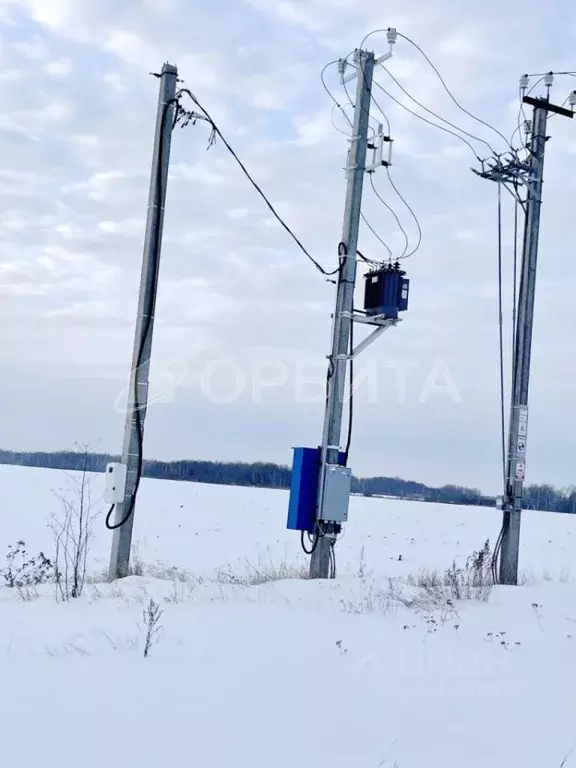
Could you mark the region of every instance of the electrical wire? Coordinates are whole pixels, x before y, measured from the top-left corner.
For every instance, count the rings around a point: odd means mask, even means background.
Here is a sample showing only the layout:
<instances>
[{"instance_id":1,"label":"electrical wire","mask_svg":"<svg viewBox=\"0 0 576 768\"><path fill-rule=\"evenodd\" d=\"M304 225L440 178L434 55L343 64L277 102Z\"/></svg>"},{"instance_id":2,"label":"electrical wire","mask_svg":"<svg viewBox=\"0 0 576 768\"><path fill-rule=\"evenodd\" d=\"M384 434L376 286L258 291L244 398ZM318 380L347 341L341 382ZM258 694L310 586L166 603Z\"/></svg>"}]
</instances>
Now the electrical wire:
<instances>
[{"instance_id":1,"label":"electrical wire","mask_svg":"<svg viewBox=\"0 0 576 768\"><path fill-rule=\"evenodd\" d=\"M385 263L386 262L380 261L376 261L372 259L367 258L361 251L357 249L357 256L364 262L371 265L378 267L382 267Z\"/></svg>"},{"instance_id":2,"label":"electrical wire","mask_svg":"<svg viewBox=\"0 0 576 768\"><path fill-rule=\"evenodd\" d=\"M334 107L340 109L350 126L351 128L353 124L342 106L335 97L332 92L327 85L325 81L325 74L328 69L335 64L339 64L339 60L335 60L325 65L321 72L320 78L324 89L334 104ZM346 89L345 89L346 93L348 97L349 101L351 101Z\"/></svg>"},{"instance_id":3,"label":"electrical wire","mask_svg":"<svg viewBox=\"0 0 576 768\"><path fill-rule=\"evenodd\" d=\"M513 245L513 289L512 312L512 359L515 355L516 333L517 314L518 292L518 212L519 202L517 198L515 200L514 214L513 235L514 242ZM515 185L517 193L517 182Z\"/></svg>"},{"instance_id":4,"label":"electrical wire","mask_svg":"<svg viewBox=\"0 0 576 768\"><path fill-rule=\"evenodd\" d=\"M389 166L386 166L386 170L389 181L392 188L408 210L415 222L418 233L418 240L416 245L413 250L404 257L407 258L415 254L420 247L422 240L422 230L418 219L414 211L400 192L392 179Z\"/></svg>"},{"instance_id":5,"label":"electrical wire","mask_svg":"<svg viewBox=\"0 0 576 768\"><path fill-rule=\"evenodd\" d=\"M370 92L370 98L372 103L377 108L386 124L388 135L391 133L391 127L389 119L387 115L377 100L373 93L373 89L369 88L364 69L349 63L348 59L351 54L345 59L346 65L354 69L358 72L359 69L362 74L365 86ZM343 78L342 84L349 102L352 107L354 107L354 103L347 88L346 83ZM373 116L369 115L370 119L377 120Z\"/></svg>"},{"instance_id":6,"label":"electrical wire","mask_svg":"<svg viewBox=\"0 0 576 768\"><path fill-rule=\"evenodd\" d=\"M394 102L403 109L429 125L455 137L465 143L471 151L478 162L482 161L471 143L461 135L443 126L433 122L408 107L397 99L378 82L374 80L374 85L386 94Z\"/></svg>"},{"instance_id":7,"label":"electrical wire","mask_svg":"<svg viewBox=\"0 0 576 768\"><path fill-rule=\"evenodd\" d=\"M133 410L136 427L137 445L138 452L135 483L127 510L119 521L112 523L112 517L116 507L115 503L111 506L106 516L105 523L107 529L112 531L122 528L128 521L134 513L136 499L143 472L143 432L142 409L146 405L139 402L138 375L142 364L145 347L151 329L153 314L151 307L143 307L144 326L142 330L141 341L136 358L134 372ZM161 118L158 147L158 154L155 203L157 212L161 210L165 192L163 188L163 165L161 161L164 154L164 132L171 107L176 106L172 131L178 118L179 106L178 98L173 98L164 104ZM153 230L153 239L151 251L151 268L153 281L157 283L160 260L160 250L161 246L160 229L157 225Z\"/></svg>"},{"instance_id":8,"label":"electrical wire","mask_svg":"<svg viewBox=\"0 0 576 768\"><path fill-rule=\"evenodd\" d=\"M335 579L337 574L336 564L335 545L335 540L331 538L330 542L329 559L330 570L329 568L329 579Z\"/></svg>"},{"instance_id":9,"label":"electrical wire","mask_svg":"<svg viewBox=\"0 0 576 768\"><path fill-rule=\"evenodd\" d=\"M502 206L501 183L498 182L497 228L498 232L498 299L499 321L499 363L500 385L501 438L503 487L505 490L506 480L506 435L505 412L505 391L504 368L504 342L503 319L503 281L502 258Z\"/></svg>"},{"instance_id":10,"label":"electrical wire","mask_svg":"<svg viewBox=\"0 0 576 768\"><path fill-rule=\"evenodd\" d=\"M352 317L350 322L349 339L349 352L350 356L349 363L349 403L348 414L349 418L348 423L348 432L344 455L344 463L347 467L352 438L354 410L354 360L353 356L354 352L354 321Z\"/></svg>"},{"instance_id":11,"label":"electrical wire","mask_svg":"<svg viewBox=\"0 0 576 768\"><path fill-rule=\"evenodd\" d=\"M367 219L365 215L361 212L361 217L364 222L368 228L372 233L379 241L389 253L389 257L392 258L392 251L387 244L370 223Z\"/></svg>"},{"instance_id":12,"label":"electrical wire","mask_svg":"<svg viewBox=\"0 0 576 768\"><path fill-rule=\"evenodd\" d=\"M326 83L325 78L325 74L328 68L339 62L335 60L326 65L321 72L321 81L325 91L333 102L332 115L332 126L339 132L349 137L349 134L339 128L334 121L334 113L337 108L344 116L350 127L353 129L353 122L346 113L345 109L338 101ZM372 233L388 252L391 259L392 257L392 251L385 241L367 219L365 215L361 212L361 218ZM342 84L349 103L354 109L354 103L344 81L343 80ZM390 124L388 119L380 106L377 104L379 109L387 123L388 129L390 133ZM362 256L359 257L369 262L369 260ZM347 61L351 53L346 58ZM370 262L374 264L379 262ZM363 70L362 71L365 78Z\"/></svg>"},{"instance_id":13,"label":"electrical wire","mask_svg":"<svg viewBox=\"0 0 576 768\"><path fill-rule=\"evenodd\" d=\"M374 184L373 174L370 174L370 182L373 192L380 201L393 215L404 237L405 243L404 249L402 253L398 258L399 260L404 258L409 248L409 239L406 231L401 222L399 217L392 207L388 204L377 190Z\"/></svg>"},{"instance_id":14,"label":"electrical wire","mask_svg":"<svg viewBox=\"0 0 576 768\"><path fill-rule=\"evenodd\" d=\"M304 246L300 240L277 212L275 208L261 188L252 176L224 136L208 112L202 105L194 94L189 89L185 88L180 90L179 94L186 94L201 111L205 119L210 125L212 129L212 135L209 142L209 147L213 144L216 136L218 136L228 151L232 156L248 180L263 200L274 217L289 235L298 247L322 275L328 277L338 273L340 266L332 271L326 271Z\"/></svg>"},{"instance_id":15,"label":"electrical wire","mask_svg":"<svg viewBox=\"0 0 576 768\"><path fill-rule=\"evenodd\" d=\"M331 120L332 126L335 130L350 139L350 134L337 126L335 120L335 113L336 109L339 105L334 104L332 108L331 116ZM341 106L339 109L345 113Z\"/></svg>"},{"instance_id":16,"label":"electrical wire","mask_svg":"<svg viewBox=\"0 0 576 768\"><path fill-rule=\"evenodd\" d=\"M507 497L507 476L506 465L507 461L506 444L505 399L504 364L503 300L502 213L501 183L498 182L498 197L497 220L498 242L498 296L499 318L499 360L500 394L501 444L504 501ZM517 290L517 253L518 231L518 206L516 202L514 216L513 272L513 357L514 355L516 322ZM509 525L509 510L504 508L502 526L493 553L491 567L494 584L500 582L499 561L503 540Z\"/></svg>"},{"instance_id":17,"label":"electrical wire","mask_svg":"<svg viewBox=\"0 0 576 768\"><path fill-rule=\"evenodd\" d=\"M381 67L399 88L406 95L418 106L434 117L439 120L472 139L485 145L493 154L497 154L489 142L463 129L446 119L442 117L432 110L427 107L414 97L410 93L390 71L390 70L382 64Z\"/></svg>"},{"instance_id":18,"label":"electrical wire","mask_svg":"<svg viewBox=\"0 0 576 768\"><path fill-rule=\"evenodd\" d=\"M547 75L551 74L559 76L569 76L576 77L576 71L563 71L557 72L553 72L539 73L527 73L527 77L537 77L541 76L543 77Z\"/></svg>"},{"instance_id":19,"label":"electrical wire","mask_svg":"<svg viewBox=\"0 0 576 768\"><path fill-rule=\"evenodd\" d=\"M409 37L398 32L398 36L406 41L419 51L424 58L434 71L439 79L443 87L455 105L464 113L480 124L490 129L503 139L507 146L510 146L505 136L497 128L473 114L468 110L458 101L449 88L439 70L434 64L421 47Z\"/></svg>"},{"instance_id":20,"label":"electrical wire","mask_svg":"<svg viewBox=\"0 0 576 768\"><path fill-rule=\"evenodd\" d=\"M318 545L319 539L320 538L317 526L315 528L314 534L310 534L309 532L301 531L301 546L304 553L308 555L312 555L315 551ZM311 545L310 549L307 548L305 544L305 537L307 534Z\"/></svg>"},{"instance_id":21,"label":"electrical wire","mask_svg":"<svg viewBox=\"0 0 576 768\"><path fill-rule=\"evenodd\" d=\"M389 119L377 100L374 96L372 88L369 88L364 69L349 63L348 58L353 54L349 54L345 61L347 67L350 67L358 72L361 72L363 79L365 88L369 91L371 103L377 108L386 124L388 135L391 133L391 128ZM342 85L346 95L349 104L355 110L355 105L346 84L344 77L342 79ZM368 109L368 119L377 123L377 119L370 113L370 109ZM375 130L371 125L371 130L376 134Z\"/></svg>"}]
</instances>

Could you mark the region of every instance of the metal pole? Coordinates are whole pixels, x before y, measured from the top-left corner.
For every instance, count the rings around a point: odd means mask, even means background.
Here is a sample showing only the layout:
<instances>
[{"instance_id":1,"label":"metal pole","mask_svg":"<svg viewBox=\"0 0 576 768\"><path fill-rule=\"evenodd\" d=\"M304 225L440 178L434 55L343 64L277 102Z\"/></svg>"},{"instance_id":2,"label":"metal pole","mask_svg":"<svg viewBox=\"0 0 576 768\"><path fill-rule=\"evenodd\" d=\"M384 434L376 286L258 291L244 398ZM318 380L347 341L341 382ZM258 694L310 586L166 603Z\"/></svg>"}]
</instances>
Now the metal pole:
<instances>
[{"instance_id":1,"label":"metal pole","mask_svg":"<svg viewBox=\"0 0 576 768\"><path fill-rule=\"evenodd\" d=\"M351 328L357 260L357 248L364 177L366 169L366 159L374 59L374 53L358 51L356 55L358 70L355 109L350 150L348 154L347 185L342 241L345 251L340 257L341 268L338 274L337 296L332 329L332 352L330 358L328 378L328 389L321 450L321 462L317 513L319 538L310 563L310 578L327 578L329 574L330 552L334 534L334 525L324 521L330 519L329 511L325 509L324 484L327 463L338 464L344 396L347 374L350 332Z\"/></svg>"},{"instance_id":2,"label":"metal pole","mask_svg":"<svg viewBox=\"0 0 576 768\"><path fill-rule=\"evenodd\" d=\"M529 382L538 246L548 110L546 104L534 107L529 181L523 247L522 265L514 355L507 470L507 483L503 509L503 529L500 562L500 583L517 585L520 537L522 497L525 469L526 443L527 435Z\"/></svg>"},{"instance_id":3,"label":"metal pole","mask_svg":"<svg viewBox=\"0 0 576 768\"><path fill-rule=\"evenodd\" d=\"M122 462L127 468L126 484L123 502L116 504L114 512L114 525L125 522L113 532L109 575L111 579L122 578L128 576L134 518L134 504L142 467L143 436L148 394L150 362L164 214L177 80L177 68L165 62L161 73L155 137L153 154L139 299L125 427Z\"/></svg>"}]
</instances>

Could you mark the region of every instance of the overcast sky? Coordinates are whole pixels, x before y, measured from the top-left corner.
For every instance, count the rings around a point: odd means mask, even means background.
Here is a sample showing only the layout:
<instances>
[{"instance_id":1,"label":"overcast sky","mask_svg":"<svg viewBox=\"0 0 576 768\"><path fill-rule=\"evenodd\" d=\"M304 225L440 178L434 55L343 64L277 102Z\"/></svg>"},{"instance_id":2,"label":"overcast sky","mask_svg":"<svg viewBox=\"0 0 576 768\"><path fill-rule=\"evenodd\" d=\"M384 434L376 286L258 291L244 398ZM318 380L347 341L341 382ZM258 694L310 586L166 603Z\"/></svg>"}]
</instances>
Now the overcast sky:
<instances>
[{"instance_id":1,"label":"overcast sky","mask_svg":"<svg viewBox=\"0 0 576 768\"><path fill-rule=\"evenodd\" d=\"M331 103L318 78L323 65L351 52L371 29L393 26L422 45L465 106L510 136L518 122L518 77L524 72L576 69L576 12L569 2L414 0L122 0L0 0L1 49L0 88L0 446L15 449L68 449L77 440L117 453L122 446L124 391L129 371L138 291L158 82L148 74L169 60L207 108L279 210L318 260L333 270L341 231L347 139L333 128ZM153 355L152 390L145 444L147 457L290 461L290 446L318 444L322 426L322 397L334 288L319 275L275 222L220 144L207 151L208 128L200 123L174 134ZM420 250L405 263L411 280L410 310L360 359L351 465L357 475L394 475L435 484L455 482L494 492L500 488L496 226L496 187L470 173L475 158L465 145L404 112L377 89L375 95L391 121L395 148L392 178L418 215L424 233ZM533 354L527 481L566 485L574 482L576 270L574 235L576 124L556 116L549 128ZM503 140L456 109L425 60L408 43L399 40L388 68L418 100L501 151ZM397 224L366 185L365 214L396 254L404 248ZM505 205L506 348L510 341L512 206ZM381 171L373 180L381 195L393 205L414 243L416 228ZM359 246L374 259L386 255L379 241L363 228ZM563 103L576 79L556 78L552 99ZM326 77L341 103L347 102L333 67ZM409 104L384 70L376 81ZM387 50L384 33L369 39L377 55ZM335 125L344 131L345 119L336 113ZM476 141L481 156L490 150Z\"/></svg>"}]
</instances>

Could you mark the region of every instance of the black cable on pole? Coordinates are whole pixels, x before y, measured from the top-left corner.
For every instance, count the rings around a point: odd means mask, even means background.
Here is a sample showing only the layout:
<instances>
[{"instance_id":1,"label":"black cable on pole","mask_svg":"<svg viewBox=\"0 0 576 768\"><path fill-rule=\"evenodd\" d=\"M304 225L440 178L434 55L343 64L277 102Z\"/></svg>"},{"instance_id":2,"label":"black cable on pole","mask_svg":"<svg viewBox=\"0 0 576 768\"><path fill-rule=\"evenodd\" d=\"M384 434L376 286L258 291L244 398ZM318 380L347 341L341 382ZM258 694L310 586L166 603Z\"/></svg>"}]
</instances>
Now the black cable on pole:
<instances>
[{"instance_id":1,"label":"black cable on pole","mask_svg":"<svg viewBox=\"0 0 576 768\"><path fill-rule=\"evenodd\" d=\"M386 166L386 170L389 181L393 189L410 213L416 225L418 233L418 240L416 245L411 252L406 254L404 258L408 258L418 251L422 241L422 231L420 223L414 211L400 192L392 179L389 166Z\"/></svg>"},{"instance_id":2,"label":"black cable on pole","mask_svg":"<svg viewBox=\"0 0 576 768\"><path fill-rule=\"evenodd\" d=\"M503 280L502 257L502 213L501 182L498 183L497 231L498 235L498 296L499 318L499 360L500 394L501 443L502 461L503 489L504 499L506 499L507 482L506 461L506 438L505 405L504 356L503 309ZM491 567L494 583L499 583L499 560L502 543L507 524L505 516L493 553ZM516 238L515 241L515 263L514 268L516 271Z\"/></svg>"},{"instance_id":3,"label":"black cable on pole","mask_svg":"<svg viewBox=\"0 0 576 768\"><path fill-rule=\"evenodd\" d=\"M513 236L514 240L513 247L513 293L512 316L512 358L514 359L515 352L516 336L517 310L518 295L517 291L518 269L518 212L519 202L516 196L514 211L514 225ZM515 185L516 191L516 195L518 195L517 182Z\"/></svg>"},{"instance_id":4,"label":"black cable on pole","mask_svg":"<svg viewBox=\"0 0 576 768\"><path fill-rule=\"evenodd\" d=\"M499 354L500 392L501 430L502 467L503 479L503 487L505 490L506 482L506 435L505 412L505 390L504 367L504 343L503 320L503 284L502 261L502 208L501 185L498 181L498 208L497 217L498 239L498 296L499 318Z\"/></svg>"},{"instance_id":5,"label":"black cable on pole","mask_svg":"<svg viewBox=\"0 0 576 768\"><path fill-rule=\"evenodd\" d=\"M275 208L261 188L254 179L222 133L208 112L202 105L194 94L189 89L185 88L180 90L179 94L186 94L201 111L204 117L211 127L213 135L210 141L209 147L213 144L215 136L218 136L228 151L232 156L248 180L263 200L270 211L275 218L294 241L298 247L322 275L328 277L338 273L340 266L332 271L326 271L304 246L300 240L277 212Z\"/></svg>"},{"instance_id":6,"label":"black cable on pole","mask_svg":"<svg viewBox=\"0 0 576 768\"><path fill-rule=\"evenodd\" d=\"M143 471L143 425L141 413L142 407L139 401L138 382L138 372L141 366L146 342L152 323L152 313L148 312L145 317L140 346L136 357L134 373L134 411L137 433L138 458L135 483L128 507L121 520L115 523L111 523L116 505L112 505L106 516L105 524L107 529L113 531L123 527L134 513L136 498L138 492ZM158 157L156 183L156 195L155 204L158 212L161 208L163 196L162 181L162 160L164 152L164 131L171 106L176 105L176 112L173 129L178 115L178 98L173 98L164 104L161 119L158 146ZM154 281L157 282L160 260L160 226L155 226L154 231L154 240L152 246L152 268L154 275Z\"/></svg>"},{"instance_id":7,"label":"black cable on pole","mask_svg":"<svg viewBox=\"0 0 576 768\"><path fill-rule=\"evenodd\" d=\"M373 178L373 174L370 174L370 182L372 189L374 193L383 205L391 212L395 219L403 235L405 240L405 244L404 249L402 253L397 259L402 259L406 254L408 250L409 246L409 241L407 233L402 224L397 214L394 210L384 199L376 189L374 183Z\"/></svg>"},{"instance_id":8,"label":"black cable on pole","mask_svg":"<svg viewBox=\"0 0 576 768\"><path fill-rule=\"evenodd\" d=\"M337 574L336 567L335 542L333 539L330 541L329 560L330 564L329 577L331 579L335 579Z\"/></svg>"},{"instance_id":9,"label":"black cable on pole","mask_svg":"<svg viewBox=\"0 0 576 768\"><path fill-rule=\"evenodd\" d=\"M349 417L347 439L345 449L345 457L344 461L346 466L348 465L348 461L352 438L354 410L354 360L353 356L354 352L354 321L352 317L350 321L349 342L349 352L350 356L349 365L349 407L348 411Z\"/></svg>"},{"instance_id":10,"label":"black cable on pole","mask_svg":"<svg viewBox=\"0 0 576 768\"><path fill-rule=\"evenodd\" d=\"M317 547L320 536L319 535L317 527L312 535L308 533L309 540L310 540L312 545L309 550L305 544L305 540L306 532L301 530L301 546L304 553L308 555L312 555L315 551Z\"/></svg>"}]
</instances>

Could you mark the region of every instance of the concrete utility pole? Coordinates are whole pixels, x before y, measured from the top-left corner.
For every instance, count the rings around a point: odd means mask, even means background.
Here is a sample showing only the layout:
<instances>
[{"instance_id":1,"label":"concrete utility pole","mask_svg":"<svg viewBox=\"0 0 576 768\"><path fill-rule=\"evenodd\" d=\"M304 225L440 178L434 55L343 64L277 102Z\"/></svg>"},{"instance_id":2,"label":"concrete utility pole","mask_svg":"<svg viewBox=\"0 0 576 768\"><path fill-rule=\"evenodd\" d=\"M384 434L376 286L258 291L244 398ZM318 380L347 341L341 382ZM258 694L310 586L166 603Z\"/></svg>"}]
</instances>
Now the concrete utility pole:
<instances>
[{"instance_id":1,"label":"concrete utility pole","mask_svg":"<svg viewBox=\"0 0 576 768\"><path fill-rule=\"evenodd\" d=\"M158 278L172 130L174 118L177 68L165 62L161 73L155 137L153 155L139 301L127 407L122 460L127 469L124 501L115 505L111 556L109 573L111 580L128 576L134 517L134 506L142 469L143 453L143 435L148 395L150 362Z\"/></svg>"},{"instance_id":2,"label":"concrete utility pole","mask_svg":"<svg viewBox=\"0 0 576 768\"><path fill-rule=\"evenodd\" d=\"M501 584L517 585L523 486L524 481L528 416L528 399L538 247L547 123L548 113L552 112L573 118L573 112L552 104L548 100L524 97L523 102L533 106L533 118L529 165L526 180L528 192L525 209L526 213L518 310L514 350L511 409L508 446L506 487L503 502L503 522L499 572Z\"/></svg>"},{"instance_id":3,"label":"concrete utility pole","mask_svg":"<svg viewBox=\"0 0 576 768\"><path fill-rule=\"evenodd\" d=\"M358 70L353 130L348 156L347 175L347 188L338 280L335 311L333 316L332 341L328 381L328 389L321 452L321 461L317 510L318 540L311 557L310 578L328 578L330 567L330 552L338 529L330 515L329 502L325 495L326 465L338 465L339 458L344 395L346 386L351 325L353 321L353 310L357 260L357 249L364 178L366 170L366 162L372 82L375 58L373 53L359 50L356 55Z\"/></svg>"}]
</instances>

